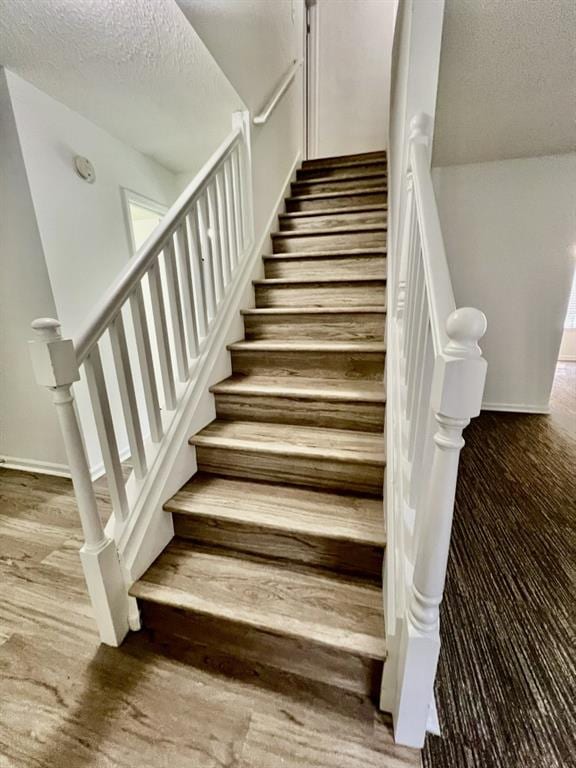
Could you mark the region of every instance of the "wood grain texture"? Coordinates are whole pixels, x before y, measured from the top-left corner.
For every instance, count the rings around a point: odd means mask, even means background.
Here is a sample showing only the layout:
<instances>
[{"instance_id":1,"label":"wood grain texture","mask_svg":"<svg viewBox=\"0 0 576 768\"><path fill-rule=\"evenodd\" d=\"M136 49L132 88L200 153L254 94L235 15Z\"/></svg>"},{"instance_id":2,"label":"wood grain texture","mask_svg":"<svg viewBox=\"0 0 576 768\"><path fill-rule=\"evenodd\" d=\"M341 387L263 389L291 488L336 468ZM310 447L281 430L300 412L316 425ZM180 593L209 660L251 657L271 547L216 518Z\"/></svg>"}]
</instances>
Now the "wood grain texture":
<instances>
[{"instance_id":1,"label":"wood grain texture","mask_svg":"<svg viewBox=\"0 0 576 768\"><path fill-rule=\"evenodd\" d=\"M263 308L243 311L246 339L261 339L312 340L355 341L353 340L384 341L386 311L384 306L341 309L300 307L290 309L272 308Z\"/></svg>"},{"instance_id":2,"label":"wood grain texture","mask_svg":"<svg viewBox=\"0 0 576 768\"><path fill-rule=\"evenodd\" d=\"M390 751L391 724L363 693L378 686L380 663L327 650L281 646L285 639L259 633L259 640L267 643L250 658L253 639L244 633L240 638L237 624L222 650L217 645L225 640L221 622L196 626L198 643L157 640L149 630L131 634L119 650L99 645L76 550L59 548L67 542L80 540L81 535L71 483L65 479L0 469L0 537L6 520L37 521L52 528L50 565L42 564L36 536L26 528L16 537L14 524L5 540L0 561L0 683L0 765L7 768L78 768L90 765L99 768L165 768L237 768L250 723L258 714L275 716L281 727L300 722L321 741L331 736L343 740L341 768L353 768L356 757L349 747L356 745L363 756L367 749L379 756L381 768L396 768L395 758L403 756L405 766L419 766L419 752ZM283 654L295 670L291 673L273 666ZM283 768L298 768L295 745L294 759L284 756ZM247 754L243 765L260 768ZM270 666L263 665L258 659L271 660ZM63 572L57 564L69 563Z\"/></svg>"},{"instance_id":3,"label":"wood grain texture","mask_svg":"<svg viewBox=\"0 0 576 768\"><path fill-rule=\"evenodd\" d=\"M350 307L383 306L386 302L386 281L375 278L368 279L352 278L336 279L313 282L294 282L289 279L280 278L276 283L270 280L254 282L256 303L256 308L277 307L332 307L337 306L343 309Z\"/></svg>"},{"instance_id":4,"label":"wood grain texture","mask_svg":"<svg viewBox=\"0 0 576 768\"><path fill-rule=\"evenodd\" d=\"M312 278L321 279L329 275L341 278L356 278L360 277L385 279L386 275L386 256L374 256L370 254L362 254L350 257L340 256L336 258L315 256L311 258L294 257L291 253L290 258L279 256L270 256L264 257L265 274L266 278L297 278L304 273Z\"/></svg>"},{"instance_id":5,"label":"wood grain texture","mask_svg":"<svg viewBox=\"0 0 576 768\"><path fill-rule=\"evenodd\" d=\"M446 587L441 613L442 641L436 692L444 739L428 738L424 753L425 768L499 768L509 766L528 768L566 768L573 766L576 753L576 731L574 727L574 682L576 675L574 648L576 521L576 363L559 363L552 393L550 416L483 412L466 431L466 450L462 451Z\"/></svg>"},{"instance_id":6,"label":"wood grain texture","mask_svg":"<svg viewBox=\"0 0 576 768\"><path fill-rule=\"evenodd\" d=\"M359 402L345 403L325 400L321 397L301 399L297 396L281 395L255 395L251 393L216 394L216 414L219 419L253 421L265 421L269 423L290 424L336 429L347 429L382 433L384 421L384 404L375 404Z\"/></svg>"},{"instance_id":7,"label":"wood grain texture","mask_svg":"<svg viewBox=\"0 0 576 768\"><path fill-rule=\"evenodd\" d=\"M341 192L322 194L303 195L287 198L285 202L286 212L301 212L333 209L337 207L372 205L387 205L387 188L383 186L355 192Z\"/></svg>"},{"instance_id":8,"label":"wood grain texture","mask_svg":"<svg viewBox=\"0 0 576 768\"><path fill-rule=\"evenodd\" d=\"M337 227L327 230L319 230L312 234L297 231L293 232L280 232L272 234L273 253L305 252L338 250L356 248L370 248L387 246L386 227L378 224L352 226L350 227Z\"/></svg>"},{"instance_id":9,"label":"wood grain texture","mask_svg":"<svg viewBox=\"0 0 576 768\"><path fill-rule=\"evenodd\" d=\"M140 580L131 589L131 594L143 600L219 618L261 630L326 646L335 650L379 660L385 659L385 650L381 590L372 584L327 576L316 570L290 567L285 564L236 556L216 550L192 548L183 541L175 539Z\"/></svg>"},{"instance_id":10,"label":"wood grain texture","mask_svg":"<svg viewBox=\"0 0 576 768\"><path fill-rule=\"evenodd\" d=\"M383 377L385 348L383 343L367 342L284 342L258 341L237 342L229 346L233 370L236 374L297 377L346 380L351 379L362 379L374 381L381 381Z\"/></svg>"},{"instance_id":11,"label":"wood grain texture","mask_svg":"<svg viewBox=\"0 0 576 768\"><path fill-rule=\"evenodd\" d=\"M385 224L387 220L387 208L374 206L370 208L362 207L356 209L325 211L320 211L296 214L279 214L279 231L309 231L322 230L347 226L359 226L373 224Z\"/></svg>"},{"instance_id":12,"label":"wood grain texture","mask_svg":"<svg viewBox=\"0 0 576 768\"><path fill-rule=\"evenodd\" d=\"M351 166L327 166L316 168L304 167L297 171L297 180L309 181L318 179L322 181L331 180L357 179L370 178L375 175L380 176L386 173L387 164L376 161L371 161L363 163L358 163Z\"/></svg>"},{"instance_id":13,"label":"wood grain texture","mask_svg":"<svg viewBox=\"0 0 576 768\"><path fill-rule=\"evenodd\" d=\"M385 174L380 175L368 176L350 179L335 179L324 181L318 179L310 180L300 180L291 183L291 197L306 195L330 193L333 192L339 193L344 192L355 191L354 192L387 186L387 178Z\"/></svg>"},{"instance_id":14,"label":"wood grain texture","mask_svg":"<svg viewBox=\"0 0 576 768\"><path fill-rule=\"evenodd\" d=\"M326 168L336 166L344 167L352 165L361 164L367 162L379 161L383 163L387 162L387 154L385 150L381 150L370 152L309 159L302 162L302 169L321 168Z\"/></svg>"}]
</instances>

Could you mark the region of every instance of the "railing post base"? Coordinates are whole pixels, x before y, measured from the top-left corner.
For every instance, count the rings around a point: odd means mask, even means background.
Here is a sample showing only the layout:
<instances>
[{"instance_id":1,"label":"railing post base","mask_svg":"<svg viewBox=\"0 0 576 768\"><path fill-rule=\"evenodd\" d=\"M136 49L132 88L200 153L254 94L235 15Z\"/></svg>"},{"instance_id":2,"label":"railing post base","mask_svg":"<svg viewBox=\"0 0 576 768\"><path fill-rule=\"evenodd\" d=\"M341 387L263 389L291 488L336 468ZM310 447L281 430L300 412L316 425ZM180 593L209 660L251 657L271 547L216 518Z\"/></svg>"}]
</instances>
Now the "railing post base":
<instances>
[{"instance_id":1,"label":"railing post base","mask_svg":"<svg viewBox=\"0 0 576 768\"><path fill-rule=\"evenodd\" d=\"M128 599L125 581L122 574L115 543L112 539L108 539L97 549L93 549L84 544L80 551L80 556L87 586L100 636L101 642L116 647L120 645L129 631L128 614Z\"/></svg>"},{"instance_id":2,"label":"railing post base","mask_svg":"<svg viewBox=\"0 0 576 768\"><path fill-rule=\"evenodd\" d=\"M428 724L430 708L433 698L433 689L440 649L440 640L438 632L423 632L412 625L409 616L404 622L399 644L397 697L392 712L394 724L394 736L397 743L407 746L417 748L423 747Z\"/></svg>"}]
</instances>

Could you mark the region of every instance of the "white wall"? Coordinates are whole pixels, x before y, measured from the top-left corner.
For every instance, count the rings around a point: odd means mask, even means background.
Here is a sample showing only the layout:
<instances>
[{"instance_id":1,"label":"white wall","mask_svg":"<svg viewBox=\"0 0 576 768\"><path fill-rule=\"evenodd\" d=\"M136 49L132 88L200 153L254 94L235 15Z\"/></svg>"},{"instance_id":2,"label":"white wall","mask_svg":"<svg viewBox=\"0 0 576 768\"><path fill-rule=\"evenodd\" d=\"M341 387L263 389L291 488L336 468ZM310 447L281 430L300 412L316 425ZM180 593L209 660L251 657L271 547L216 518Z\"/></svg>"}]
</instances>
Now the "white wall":
<instances>
[{"instance_id":1,"label":"white wall","mask_svg":"<svg viewBox=\"0 0 576 768\"><path fill-rule=\"evenodd\" d=\"M253 114L258 112L270 97L293 61L303 57L304 0L243 0L237 3L226 0L177 0L180 7L215 59ZM252 127L253 159L253 173L256 239L258 239L274 207L276 198L284 184L295 157L302 150L303 90L302 68L266 125Z\"/></svg>"},{"instance_id":2,"label":"white wall","mask_svg":"<svg viewBox=\"0 0 576 768\"><path fill-rule=\"evenodd\" d=\"M483 353L488 362L488 373L484 397L485 407L535 411L547 409L570 290L576 235L574 212L576 205L576 154L434 168L434 181L457 305L479 307L488 317L488 331L482 342Z\"/></svg>"},{"instance_id":3,"label":"white wall","mask_svg":"<svg viewBox=\"0 0 576 768\"><path fill-rule=\"evenodd\" d=\"M327 156L366 152L384 149L388 144L389 103L391 55L397 0L315 0L312 33L317 36L317 55L312 67L315 72L316 107L312 111L316 118L315 145L311 147L311 156Z\"/></svg>"},{"instance_id":4,"label":"white wall","mask_svg":"<svg viewBox=\"0 0 576 768\"><path fill-rule=\"evenodd\" d=\"M54 316L55 308L42 248L4 72L0 67L0 199L2 208L0 218L0 266L2 277L0 281L0 455L12 464L33 468L36 464L57 471L65 469L66 459L54 408L49 393L36 385L31 366L27 342L32 336L30 321L36 316Z\"/></svg>"},{"instance_id":5,"label":"white wall","mask_svg":"<svg viewBox=\"0 0 576 768\"><path fill-rule=\"evenodd\" d=\"M389 224L388 243L390 284L393 288L397 284L398 259L406 196L407 145L410 121L417 112L425 112L434 120L436 105L444 8L444 0L400 0L396 20L392 58L391 105L389 158Z\"/></svg>"},{"instance_id":6,"label":"white wall","mask_svg":"<svg viewBox=\"0 0 576 768\"><path fill-rule=\"evenodd\" d=\"M130 244L122 205L121 188L126 187L167 206L173 202L178 192L175 175L12 73L7 72L7 79L41 241L57 314L66 337L74 337L101 296L130 258ZM89 404L84 390L79 386L77 395L81 420L85 426L87 447L91 468L97 467L101 461ZM78 154L88 157L96 168L96 182L89 185L74 172L73 157ZM30 304L27 322L44 313L39 305ZM116 391L112 386L111 396L113 407L118 408ZM121 447L127 443L122 432L118 437ZM34 449L31 444L26 451L30 454Z\"/></svg>"},{"instance_id":7,"label":"white wall","mask_svg":"<svg viewBox=\"0 0 576 768\"><path fill-rule=\"evenodd\" d=\"M559 360L576 362L576 329L565 329L563 333L559 354Z\"/></svg>"}]
</instances>

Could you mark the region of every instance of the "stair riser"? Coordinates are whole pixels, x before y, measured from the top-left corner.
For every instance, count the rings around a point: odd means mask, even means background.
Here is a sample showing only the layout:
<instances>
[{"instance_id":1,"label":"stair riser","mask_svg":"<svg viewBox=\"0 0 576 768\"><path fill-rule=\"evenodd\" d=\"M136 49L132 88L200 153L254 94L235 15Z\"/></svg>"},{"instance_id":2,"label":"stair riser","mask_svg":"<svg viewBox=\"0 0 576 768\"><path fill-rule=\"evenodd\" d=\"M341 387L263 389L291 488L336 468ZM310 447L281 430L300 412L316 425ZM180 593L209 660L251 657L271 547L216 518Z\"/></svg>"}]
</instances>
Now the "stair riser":
<instances>
[{"instance_id":1,"label":"stair riser","mask_svg":"<svg viewBox=\"0 0 576 768\"><path fill-rule=\"evenodd\" d=\"M259 285L255 286L256 308L291 307L362 307L380 305L384 305L386 296L385 281L372 283L342 283L326 285L317 284L296 286L288 285L270 287Z\"/></svg>"},{"instance_id":2,"label":"stair riser","mask_svg":"<svg viewBox=\"0 0 576 768\"><path fill-rule=\"evenodd\" d=\"M293 182L291 186L291 196L318 194L328 192L341 192L349 190L357 191L366 190L375 187L386 187L387 181L385 174L371 177L365 177L360 179L338 180L321 182L315 181L301 181Z\"/></svg>"},{"instance_id":3,"label":"stair riser","mask_svg":"<svg viewBox=\"0 0 576 768\"><path fill-rule=\"evenodd\" d=\"M316 314L255 316L251 315L244 316L246 338L252 340L266 340L270 339L300 341L315 340L350 341L360 340L367 341L380 341L384 340L385 318L384 313L347 314L344 310L341 314Z\"/></svg>"},{"instance_id":4,"label":"stair riser","mask_svg":"<svg viewBox=\"0 0 576 768\"><path fill-rule=\"evenodd\" d=\"M279 218L280 230L285 231L310 231L348 226L375 224L385 225L387 220L387 212L380 210L371 212L357 213L333 214L308 216L288 217L281 215Z\"/></svg>"},{"instance_id":5,"label":"stair riser","mask_svg":"<svg viewBox=\"0 0 576 768\"><path fill-rule=\"evenodd\" d=\"M228 621L153 603L139 598L142 624L153 632L155 640L163 645L164 651L180 661L199 667L213 665L219 675L226 673L252 683L255 675L261 680L272 682L279 673L295 675L294 686L297 690L300 685L311 686L310 682L304 683L302 679L332 686L363 696L377 698L382 672L383 662L356 656L308 642L277 635ZM281 682L275 679L276 686Z\"/></svg>"},{"instance_id":6,"label":"stair riser","mask_svg":"<svg viewBox=\"0 0 576 768\"><path fill-rule=\"evenodd\" d=\"M383 205L387 203L387 194L384 192L376 193L352 194L343 196L335 197L315 198L310 200L294 198L288 198L286 201L286 212L301 212L323 210L329 210L338 207L354 207L374 205Z\"/></svg>"},{"instance_id":7,"label":"stair riser","mask_svg":"<svg viewBox=\"0 0 576 768\"><path fill-rule=\"evenodd\" d=\"M383 466L339 461L321 457L301 457L256 450L250 451L202 446L196 446L198 471L233 477L240 477L286 483L342 491L366 493L376 496L381 495L383 483Z\"/></svg>"},{"instance_id":8,"label":"stair riser","mask_svg":"<svg viewBox=\"0 0 576 768\"><path fill-rule=\"evenodd\" d=\"M274 235L273 240L273 253L307 252L386 247L386 231L381 229L375 229L367 231L338 233L332 234L321 234L290 236Z\"/></svg>"},{"instance_id":9,"label":"stair riser","mask_svg":"<svg viewBox=\"0 0 576 768\"><path fill-rule=\"evenodd\" d=\"M316 178L331 178L344 179L349 177L368 176L386 173L387 167L385 163L377 162L359 163L349 166L333 166L313 168L308 167L297 170L297 180L312 180Z\"/></svg>"},{"instance_id":10,"label":"stair riser","mask_svg":"<svg viewBox=\"0 0 576 768\"><path fill-rule=\"evenodd\" d=\"M317 399L273 396L229 394L219 393L215 395L217 417L223 419L288 424L381 433L383 430L385 403L346 402L336 402Z\"/></svg>"},{"instance_id":11,"label":"stair riser","mask_svg":"<svg viewBox=\"0 0 576 768\"><path fill-rule=\"evenodd\" d=\"M327 538L226 521L214 522L212 518L177 514L173 515L175 535L207 545L222 547L239 552L243 552L261 556L299 562L337 572L348 573L371 579L378 579L381 575L383 552L382 548L354 542L333 540Z\"/></svg>"},{"instance_id":12,"label":"stair riser","mask_svg":"<svg viewBox=\"0 0 576 768\"><path fill-rule=\"evenodd\" d=\"M270 279L277 278L313 278L324 279L329 276L339 278L356 278L360 277L385 279L386 275L386 257L370 256L358 256L356 257L340 257L336 258L324 257L307 258L299 259L294 258L286 259L265 259L265 276Z\"/></svg>"},{"instance_id":13,"label":"stair riser","mask_svg":"<svg viewBox=\"0 0 576 768\"><path fill-rule=\"evenodd\" d=\"M381 151L372 152L323 158L319 158L304 160L302 164L302 169L316 168L321 167L326 168L335 166L340 167L378 161L385 164L387 160L386 152Z\"/></svg>"},{"instance_id":14,"label":"stair riser","mask_svg":"<svg viewBox=\"0 0 576 768\"><path fill-rule=\"evenodd\" d=\"M345 353L311 353L307 351L274 352L242 351L231 351L232 367L234 373L247 375L276 376L298 376L310 378L347 379L366 379L376 381L383 380L385 355L381 352Z\"/></svg>"}]
</instances>

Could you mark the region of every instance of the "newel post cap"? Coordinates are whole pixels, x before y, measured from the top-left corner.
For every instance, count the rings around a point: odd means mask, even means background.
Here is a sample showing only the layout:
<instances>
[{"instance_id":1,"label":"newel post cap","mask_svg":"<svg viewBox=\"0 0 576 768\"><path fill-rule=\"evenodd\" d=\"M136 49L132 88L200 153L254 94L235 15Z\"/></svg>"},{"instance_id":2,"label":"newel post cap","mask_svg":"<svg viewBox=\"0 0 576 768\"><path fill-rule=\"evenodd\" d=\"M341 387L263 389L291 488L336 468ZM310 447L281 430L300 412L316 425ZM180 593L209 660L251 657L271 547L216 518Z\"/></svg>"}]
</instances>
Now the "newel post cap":
<instances>
[{"instance_id":1,"label":"newel post cap","mask_svg":"<svg viewBox=\"0 0 576 768\"><path fill-rule=\"evenodd\" d=\"M51 318L40 318L33 321L31 325L38 339L29 342L29 346L34 373L38 384L50 388L69 385L80 379L80 375L73 343L70 339L63 339L61 335L61 325L58 320Z\"/></svg>"},{"instance_id":2,"label":"newel post cap","mask_svg":"<svg viewBox=\"0 0 576 768\"><path fill-rule=\"evenodd\" d=\"M446 322L446 330L449 340L445 352L450 355L458 357L480 357L481 351L478 342L484 335L487 329L487 319L483 312L475 308L465 307L456 310L450 314Z\"/></svg>"},{"instance_id":3,"label":"newel post cap","mask_svg":"<svg viewBox=\"0 0 576 768\"><path fill-rule=\"evenodd\" d=\"M424 143L428 143L430 136L432 118L426 113L420 112L414 115L410 121L410 129L409 140Z\"/></svg>"}]
</instances>

